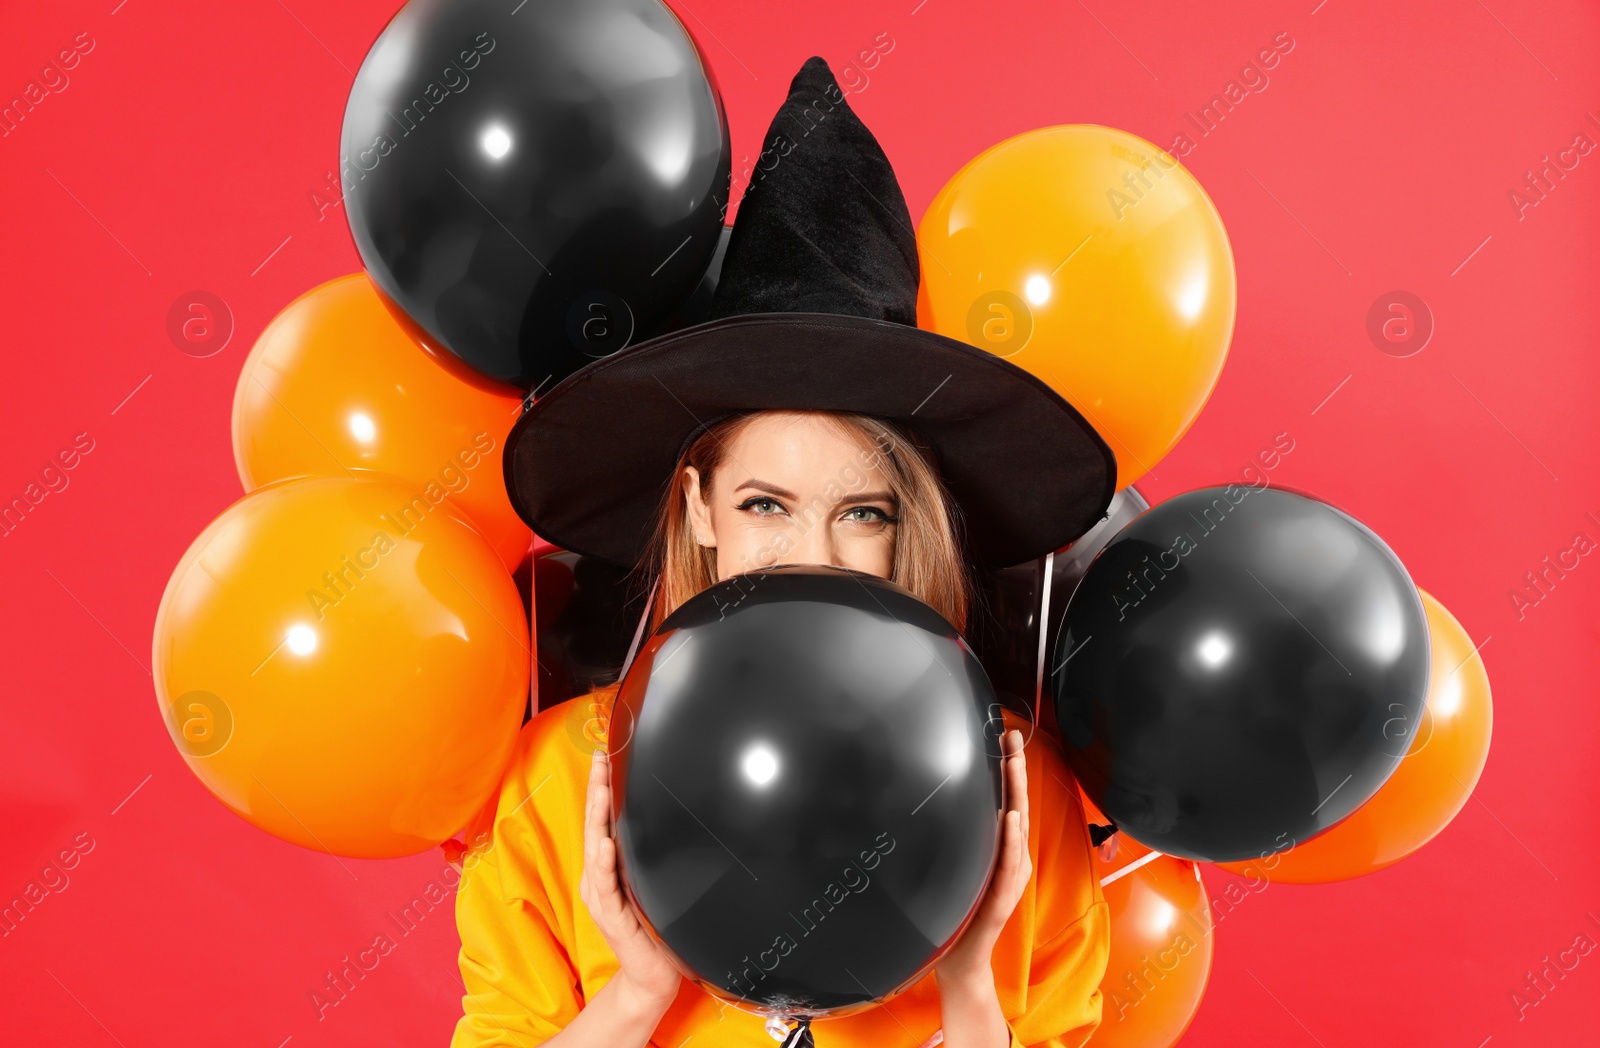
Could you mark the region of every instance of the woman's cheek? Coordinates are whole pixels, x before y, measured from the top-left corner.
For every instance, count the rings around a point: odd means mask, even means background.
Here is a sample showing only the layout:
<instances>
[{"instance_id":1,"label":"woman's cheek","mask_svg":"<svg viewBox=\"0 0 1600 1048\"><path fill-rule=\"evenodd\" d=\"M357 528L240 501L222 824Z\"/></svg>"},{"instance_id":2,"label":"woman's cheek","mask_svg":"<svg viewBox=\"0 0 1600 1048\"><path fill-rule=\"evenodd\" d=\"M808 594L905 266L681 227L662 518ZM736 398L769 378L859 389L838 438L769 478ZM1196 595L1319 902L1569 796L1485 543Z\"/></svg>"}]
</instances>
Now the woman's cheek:
<instances>
[{"instance_id":1,"label":"woman's cheek","mask_svg":"<svg viewBox=\"0 0 1600 1048\"><path fill-rule=\"evenodd\" d=\"M792 540L785 531L768 522L753 522L733 530L731 541L720 544L719 567L725 567L728 576L785 562L794 548Z\"/></svg>"},{"instance_id":2,"label":"woman's cheek","mask_svg":"<svg viewBox=\"0 0 1600 1048\"><path fill-rule=\"evenodd\" d=\"M844 566L886 579L892 577L894 556L894 540L892 531L886 531L876 534L859 536L840 543Z\"/></svg>"}]
</instances>

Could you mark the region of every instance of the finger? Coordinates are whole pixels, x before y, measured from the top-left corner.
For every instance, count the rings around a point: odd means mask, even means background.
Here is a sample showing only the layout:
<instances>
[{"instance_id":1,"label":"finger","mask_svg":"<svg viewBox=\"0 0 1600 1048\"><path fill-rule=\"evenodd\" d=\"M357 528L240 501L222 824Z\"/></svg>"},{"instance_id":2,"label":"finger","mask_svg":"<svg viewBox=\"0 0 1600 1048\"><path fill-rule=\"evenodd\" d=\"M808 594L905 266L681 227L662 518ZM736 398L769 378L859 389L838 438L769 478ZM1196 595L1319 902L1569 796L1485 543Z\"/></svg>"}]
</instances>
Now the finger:
<instances>
[{"instance_id":1,"label":"finger","mask_svg":"<svg viewBox=\"0 0 1600 1048\"><path fill-rule=\"evenodd\" d=\"M597 820L600 813L598 806L595 802L599 793L609 787L609 768L606 756L603 751L597 749L592 757L587 787L589 805L586 809L585 818L586 824Z\"/></svg>"},{"instance_id":2,"label":"finger","mask_svg":"<svg viewBox=\"0 0 1600 1048\"><path fill-rule=\"evenodd\" d=\"M580 897L592 914L594 913L592 881L593 877L593 862L590 856L591 849L586 841L584 862L579 884L579 891Z\"/></svg>"},{"instance_id":3,"label":"finger","mask_svg":"<svg viewBox=\"0 0 1600 1048\"><path fill-rule=\"evenodd\" d=\"M1005 772L1008 795L1007 804L1009 810L1027 811L1027 799L1026 758L1023 751L1022 734L1014 729L1007 736L1008 755L1005 762Z\"/></svg>"},{"instance_id":4,"label":"finger","mask_svg":"<svg viewBox=\"0 0 1600 1048\"><path fill-rule=\"evenodd\" d=\"M1019 858L1016 880L1019 896L1032 872L1031 856L1028 849L1031 825L1027 775L1026 756L1022 746L1021 733L1017 732L1018 749L1013 760L1013 776L1012 781L1014 788L1012 810L1017 813Z\"/></svg>"},{"instance_id":5,"label":"finger","mask_svg":"<svg viewBox=\"0 0 1600 1048\"><path fill-rule=\"evenodd\" d=\"M1018 811L1022 841L1025 852L1030 833L1031 821L1026 758L1024 754L1017 757L1016 792L1017 803L1013 805L1014 810Z\"/></svg>"},{"instance_id":6,"label":"finger","mask_svg":"<svg viewBox=\"0 0 1600 1048\"><path fill-rule=\"evenodd\" d=\"M985 895L980 911L979 920L987 926L1003 924L1013 907L1008 901L1012 883L1015 879L1019 860L1017 817L1016 812L1006 812L1001 853L993 881Z\"/></svg>"},{"instance_id":7,"label":"finger","mask_svg":"<svg viewBox=\"0 0 1600 1048\"><path fill-rule=\"evenodd\" d=\"M596 750L596 756L592 759L587 791L584 821L586 837L592 834L595 838L609 836L609 766L604 754Z\"/></svg>"},{"instance_id":8,"label":"finger","mask_svg":"<svg viewBox=\"0 0 1600 1048\"><path fill-rule=\"evenodd\" d=\"M1014 876L1018 861L1017 835L1016 827L1018 815L1014 812L1007 812L1004 819L1001 849L993 879L988 894L992 896L1001 891L1008 885Z\"/></svg>"},{"instance_id":9,"label":"finger","mask_svg":"<svg viewBox=\"0 0 1600 1048\"><path fill-rule=\"evenodd\" d=\"M585 867L586 871L592 867L595 859L599 835L594 821L596 793L598 786L595 774L597 762L592 760L589 779L587 783L583 819L583 846Z\"/></svg>"},{"instance_id":10,"label":"finger","mask_svg":"<svg viewBox=\"0 0 1600 1048\"><path fill-rule=\"evenodd\" d=\"M596 921L609 936L614 911L611 905L610 895L614 888L614 875L609 871L606 860L606 849L610 842L608 838L598 837L594 846L594 860L586 865L585 874L588 886L589 899L587 903Z\"/></svg>"},{"instance_id":11,"label":"finger","mask_svg":"<svg viewBox=\"0 0 1600 1048\"><path fill-rule=\"evenodd\" d=\"M1017 841L1019 864L1019 873L1021 878L1024 882L1031 873L1031 856L1029 850L1029 817L1025 809L1016 813L1017 819Z\"/></svg>"},{"instance_id":12,"label":"finger","mask_svg":"<svg viewBox=\"0 0 1600 1048\"><path fill-rule=\"evenodd\" d=\"M597 802L597 829L595 833L595 887L610 911L613 898L618 892L618 879L616 875L616 838L611 835L610 818L606 818L611 809L611 803L608 799L610 787L601 787Z\"/></svg>"},{"instance_id":13,"label":"finger","mask_svg":"<svg viewBox=\"0 0 1600 1048\"><path fill-rule=\"evenodd\" d=\"M1027 837L1020 812L1011 812L1008 833L1011 838L1010 851L1011 861L1003 886L998 893L997 906L1003 911L1001 920L1008 916L1020 898L1031 873L1031 863L1027 848Z\"/></svg>"},{"instance_id":14,"label":"finger","mask_svg":"<svg viewBox=\"0 0 1600 1048\"><path fill-rule=\"evenodd\" d=\"M596 747L592 761L592 770L598 769L597 776L602 782L609 782L609 753L602 747Z\"/></svg>"},{"instance_id":15,"label":"finger","mask_svg":"<svg viewBox=\"0 0 1600 1048\"><path fill-rule=\"evenodd\" d=\"M605 861L607 840L602 838L596 842L595 851L596 857L590 873L591 881L591 891L594 896L598 915L604 917L609 915L609 896L613 886Z\"/></svg>"},{"instance_id":16,"label":"finger","mask_svg":"<svg viewBox=\"0 0 1600 1048\"><path fill-rule=\"evenodd\" d=\"M609 806L608 768L603 753L597 751L591 763L584 814L584 878L593 882L601 841L609 835L604 819L604 812Z\"/></svg>"},{"instance_id":17,"label":"finger","mask_svg":"<svg viewBox=\"0 0 1600 1048\"><path fill-rule=\"evenodd\" d=\"M583 820L586 830L592 821L594 809L594 798L596 789L599 783L599 768L600 760L599 751L596 750L591 759L586 785L586 794Z\"/></svg>"},{"instance_id":18,"label":"finger","mask_svg":"<svg viewBox=\"0 0 1600 1048\"><path fill-rule=\"evenodd\" d=\"M608 837L601 842L600 859L597 875L601 898L602 908L610 925L617 931L627 931L631 915L622 892L616 866L616 841Z\"/></svg>"}]
</instances>

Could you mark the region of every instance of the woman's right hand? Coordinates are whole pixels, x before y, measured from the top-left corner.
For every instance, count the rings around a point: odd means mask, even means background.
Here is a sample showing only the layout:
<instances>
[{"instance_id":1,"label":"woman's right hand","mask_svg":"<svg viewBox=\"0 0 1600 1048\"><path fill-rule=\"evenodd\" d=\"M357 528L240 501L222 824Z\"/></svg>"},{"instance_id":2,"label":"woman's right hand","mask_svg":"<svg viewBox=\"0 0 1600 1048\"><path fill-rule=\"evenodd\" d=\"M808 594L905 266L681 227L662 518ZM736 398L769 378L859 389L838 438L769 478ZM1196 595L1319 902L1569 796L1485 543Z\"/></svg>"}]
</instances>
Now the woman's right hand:
<instances>
[{"instance_id":1,"label":"woman's right hand","mask_svg":"<svg viewBox=\"0 0 1600 1048\"><path fill-rule=\"evenodd\" d=\"M579 893L597 926L618 959L620 967L613 981L637 1008L646 1013L664 1014L677 994L683 976L651 936L623 894L618 873L617 846L612 827L609 759L604 751L596 749L591 765L584 822L584 868Z\"/></svg>"}]
</instances>

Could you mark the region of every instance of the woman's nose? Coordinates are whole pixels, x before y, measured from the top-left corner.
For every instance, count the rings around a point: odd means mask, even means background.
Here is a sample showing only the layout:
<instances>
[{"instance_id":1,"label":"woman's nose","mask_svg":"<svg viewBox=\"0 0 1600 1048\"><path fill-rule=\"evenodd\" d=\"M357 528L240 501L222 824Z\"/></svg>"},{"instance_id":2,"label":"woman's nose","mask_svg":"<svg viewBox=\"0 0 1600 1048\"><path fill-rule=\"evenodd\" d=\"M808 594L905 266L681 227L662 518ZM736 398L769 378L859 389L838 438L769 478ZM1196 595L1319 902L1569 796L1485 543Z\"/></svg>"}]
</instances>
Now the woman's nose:
<instances>
[{"instance_id":1,"label":"woman's nose","mask_svg":"<svg viewBox=\"0 0 1600 1048\"><path fill-rule=\"evenodd\" d=\"M795 550L797 563L842 567L839 557L838 545L833 534L826 521L812 521L809 527L803 528Z\"/></svg>"}]
</instances>

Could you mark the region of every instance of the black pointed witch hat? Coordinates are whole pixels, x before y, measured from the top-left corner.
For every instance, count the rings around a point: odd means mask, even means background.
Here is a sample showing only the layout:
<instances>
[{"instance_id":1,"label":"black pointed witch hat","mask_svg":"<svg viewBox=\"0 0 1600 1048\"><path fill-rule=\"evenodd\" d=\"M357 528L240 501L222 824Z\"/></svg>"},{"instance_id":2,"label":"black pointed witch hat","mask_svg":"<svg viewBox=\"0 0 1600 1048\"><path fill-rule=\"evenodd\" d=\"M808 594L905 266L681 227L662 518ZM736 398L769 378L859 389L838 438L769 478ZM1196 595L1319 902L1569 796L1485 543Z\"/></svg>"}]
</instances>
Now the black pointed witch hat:
<instances>
[{"instance_id":1,"label":"black pointed witch hat","mask_svg":"<svg viewBox=\"0 0 1600 1048\"><path fill-rule=\"evenodd\" d=\"M534 532L564 549L631 566L642 556L681 450L705 427L728 415L757 410L825 410L878 416L915 431L933 450L942 479L964 514L971 558L986 569L1020 563L1069 544L1103 517L1115 488L1116 466L1112 450L1072 405L1033 375L983 350L915 327L919 266L912 221L893 171L875 138L853 113L825 61L813 56L798 73L770 129L759 175L742 198L711 309L712 320L628 347L579 370L533 402L511 430L503 463L512 505Z\"/></svg>"}]
</instances>

